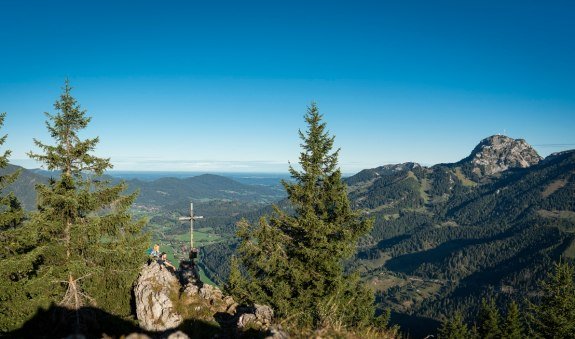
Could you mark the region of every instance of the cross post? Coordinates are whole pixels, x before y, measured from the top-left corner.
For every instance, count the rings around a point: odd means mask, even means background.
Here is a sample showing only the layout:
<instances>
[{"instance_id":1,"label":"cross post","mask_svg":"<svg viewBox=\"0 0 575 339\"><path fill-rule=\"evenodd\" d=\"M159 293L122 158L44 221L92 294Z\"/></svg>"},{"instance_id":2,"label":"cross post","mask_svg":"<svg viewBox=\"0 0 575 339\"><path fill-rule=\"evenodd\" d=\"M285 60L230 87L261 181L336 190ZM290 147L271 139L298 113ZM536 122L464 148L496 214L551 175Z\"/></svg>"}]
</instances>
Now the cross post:
<instances>
[{"instance_id":1,"label":"cross post","mask_svg":"<svg viewBox=\"0 0 575 339\"><path fill-rule=\"evenodd\" d=\"M195 216L194 213L193 207L193 203L190 203L190 216L188 217L180 217L179 220L182 221L190 221L190 243L191 247L190 250L193 250L194 247L193 242L193 230L194 220L203 219L203 216Z\"/></svg>"}]
</instances>

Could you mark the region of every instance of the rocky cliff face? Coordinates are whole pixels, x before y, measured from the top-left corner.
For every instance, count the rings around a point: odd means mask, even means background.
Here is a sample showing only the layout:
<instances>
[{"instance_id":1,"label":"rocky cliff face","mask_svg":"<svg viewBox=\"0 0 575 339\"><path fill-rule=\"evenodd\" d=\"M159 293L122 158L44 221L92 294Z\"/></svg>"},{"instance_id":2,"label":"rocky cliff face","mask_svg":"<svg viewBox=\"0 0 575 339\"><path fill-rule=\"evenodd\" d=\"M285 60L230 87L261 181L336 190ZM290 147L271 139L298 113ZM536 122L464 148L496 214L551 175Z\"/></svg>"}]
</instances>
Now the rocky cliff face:
<instances>
[{"instance_id":1,"label":"rocky cliff face","mask_svg":"<svg viewBox=\"0 0 575 339\"><path fill-rule=\"evenodd\" d=\"M479 175L490 175L505 171L511 168L525 168L533 165L539 163L542 159L534 149L523 139L515 139L502 135L495 135L484 139L475 147L470 156L462 160L461 163L471 163L474 167L473 171Z\"/></svg>"}]
</instances>

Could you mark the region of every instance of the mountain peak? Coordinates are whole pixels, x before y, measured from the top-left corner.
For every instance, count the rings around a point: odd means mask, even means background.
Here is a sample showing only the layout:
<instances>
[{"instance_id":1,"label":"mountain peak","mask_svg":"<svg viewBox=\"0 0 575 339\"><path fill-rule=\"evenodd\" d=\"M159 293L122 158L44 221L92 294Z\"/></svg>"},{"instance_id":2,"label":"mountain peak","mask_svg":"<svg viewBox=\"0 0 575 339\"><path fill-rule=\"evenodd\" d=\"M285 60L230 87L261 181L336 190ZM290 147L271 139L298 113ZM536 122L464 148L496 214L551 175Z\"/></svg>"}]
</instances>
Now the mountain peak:
<instances>
[{"instance_id":1,"label":"mountain peak","mask_svg":"<svg viewBox=\"0 0 575 339\"><path fill-rule=\"evenodd\" d=\"M515 139L502 135L493 135L482 140L474 149L469 156L461 161L470 163L475 167L473 171L480 175L489 175L499 173L511 168L525 168L538 163L542 160L541 156L523 139Z\"/></svg>"}]
</instances>

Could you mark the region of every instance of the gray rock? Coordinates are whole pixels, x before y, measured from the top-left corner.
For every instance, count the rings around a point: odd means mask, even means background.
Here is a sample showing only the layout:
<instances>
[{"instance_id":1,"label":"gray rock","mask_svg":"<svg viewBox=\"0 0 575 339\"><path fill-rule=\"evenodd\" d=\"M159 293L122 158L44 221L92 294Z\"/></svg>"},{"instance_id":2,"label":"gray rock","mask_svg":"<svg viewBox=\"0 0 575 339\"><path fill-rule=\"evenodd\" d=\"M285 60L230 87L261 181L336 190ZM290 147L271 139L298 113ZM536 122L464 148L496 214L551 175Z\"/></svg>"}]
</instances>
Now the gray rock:
<instances>
[{"instance_id":1,"label":"gray rock","mask_svg":"<svg viewBox=\"0 0 575 339\"><path fill-rule=\"evenodd\" d=\"M272 323L274 314L272 308L266 305L260 305L256 304L251 308L240 310L237 325L238 329L244 329L249 326L259 329L267 330Z\"/></svg>"},{"instance_id":2,"label":"gray rock","mask_svg":"<svg viewBox=\"0 0 575 339\"><path fill-rule=\"evenodd\" d=\"M235 304L235 300L230 296L226 296L223 300L226 306L228 306L228 307L234 304Z\"/></svg>"},{"instance_id":3,"label":"gray rock","mask_svg":"<svg viewBox=\"0 0 575 339\"><path fill-rule=\"evenodd\" d=\"M288 334L281 329L281 327L277 327L279 328L270 328L268 335L264 338L267 339L287 339L289 338L289 334Z\"/></svg>"},{"instance_id":4,"label":"gray rock","mask_svg":"<svg viewBox=\"0 0 575 339\"><path fill-rule=\"evenodd\" d=\"M178 331L176 332L171 334L166 338L169 339L190 339L188 335L180 331Z\"/></svg>"},{"instance_id":5,"label":"gray rock","mask_svg":"<svg viewBox=\"0 0 575 339\"><path fill-rule=\"evenodd\" d=\"M125 339L151 339L150 337L144 334L136 333L132 333L125 337Z\"/></svg>"},{"instance_id":6,"label":"gray rock","mask_svg":"<svg viewBox=\"0 0 575 339\"><path fill-rule=\"evenodd\" d=\"M462 162L471 162L474 167L474 172L480 175L490 175L502 172L512 168L525 168L539 163L542 159L536 151L523 139L515 139L502 135L495 135L484 139L475 147L470 156L462 160Z\"/></svg>"},{"instance_id":7,"label":"gray rock","mask_svg":"<svg viewBox=\"0 0 575 339\"><path fill-rule=\"evenodd\" d=\"M255 304L255 313L256 317L262 324L267 325L271 325L273 318L274 314L273 309L269 306L265 305L261 305Z\"/></svg>"},{"instance_id":8,"label":"gray rock","mask_svg":"<svg viewBox=\"0 0 575 339\"><path fill-rule=\"evenodd\" d=\"M170 298L170 294L177 293L180 285L175 275L155 262L153 262L149 265L144 265L141 271L135 286L134 291L136 302L136 314L141 327L146 330L153 331L163 331L174 328L180 325L184 319L174 310L174 306Z\"/></svg>"},{"instance_id":9,"label":"gray rock","mask_svg":"<svg viewBox=\"0 0 575 339\"><path fill-rule=\"evenodd\" d=\"M243 329L247 327L251 324L254 324L257 318L255 314L251 313L241 314L240 316L237 323L237 327L240 329Z\"/></svg>"},{"instance_id":10,"label":"gray rock","mask_svg":"<svg viewBox=\"0 0 575 339\"><path fill-rule=\"evenodd\" d=\"M198 294L200 289L199 288L198 286L190 283L191 284L186 285L184 292L185 293L190 296L193 296Z\"/></svg>"},{"instance_id":11,"label":"gray rock","mask_svg":"<svg viewBox=\"0 0 575 339\"><path fill-rule=\"evenodd\" d=\"M206 284L205 283L199 291L200 298L201 297L204 299L210 299L212 298L213 290L214 290L213 286Z\"/></svg>"}]
</instances>

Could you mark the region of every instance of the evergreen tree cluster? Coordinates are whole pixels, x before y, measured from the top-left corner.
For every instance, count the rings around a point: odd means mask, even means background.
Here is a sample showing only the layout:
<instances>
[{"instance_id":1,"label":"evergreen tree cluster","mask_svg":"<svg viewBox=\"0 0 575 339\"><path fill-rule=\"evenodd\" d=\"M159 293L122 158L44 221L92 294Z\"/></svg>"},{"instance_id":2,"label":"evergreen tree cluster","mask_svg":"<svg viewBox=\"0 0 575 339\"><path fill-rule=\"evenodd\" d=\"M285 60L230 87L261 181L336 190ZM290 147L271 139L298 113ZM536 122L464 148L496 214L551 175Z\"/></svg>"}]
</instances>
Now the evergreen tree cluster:
<instances>
[{"instance_id":1,"label":"evergreen tree cluster","mask_svg":"<svg viewBox=\"0 0 575 339\"><path fill-rule=\"evenodd\" d=\"M458 311L452 318L445 320L442 324L438 334L439 338L459 339L474 338L490 338L517 339L529 337L534 338L575 338L575 267L569 263L560 261L554 265L553 271L548 273L547 278L540 282L540 297L538 302L527 301L526 306L522 311L516 302L512 301L508 304L505 314L501 314L493 298L489 299L483 299L473 327L469 328L462 316Z\"/></svg>"},{"instance_id":2,"label":"evergreen tree cluster","mask_svg":"<svg viewBox=\"0 0 575 339\"><path fill-rule=\"evenodd\" d=\"M72 318L65 321L74 323L78 332L88 316L80 312L85 306L96 307L112 314L126 318L131 314L131 288L143 261L148 243L147 236L141 232L145 220L134 221L129 210L137 194L124 195L126 184L112 185L101 177L105 170L111 168L110 160L93 156L99 138L81 139L80 132L87 127L91 119L72 96L70 84L66 81L63 92L54 105L56 114L47 113L46 125L53 142L49 144L34 139L35 144L41 151L37 153L30 152L29 156L43 164L46 169L56 172L47 185L37 185L37 210L25 216L12 194L4 195L0 200L2 206L0 217L0 332L7 332L19 328L36 313L55 305L68 310ZM0 178L0 189L15 179L18 173ZM0 159L0 166L6 166L9 150ZM4 144L5 136L0 139L0 144ZM1 124L5 115L1 114L0 119Z\"/></svg>"}]
</instances>

